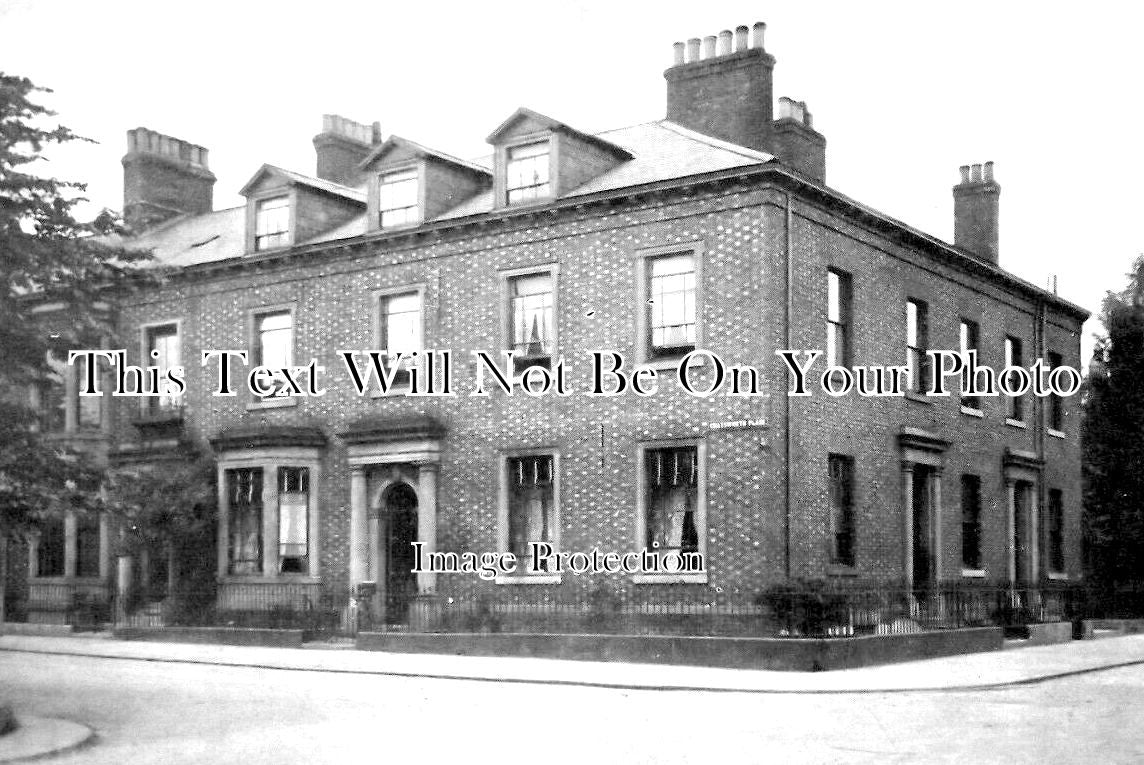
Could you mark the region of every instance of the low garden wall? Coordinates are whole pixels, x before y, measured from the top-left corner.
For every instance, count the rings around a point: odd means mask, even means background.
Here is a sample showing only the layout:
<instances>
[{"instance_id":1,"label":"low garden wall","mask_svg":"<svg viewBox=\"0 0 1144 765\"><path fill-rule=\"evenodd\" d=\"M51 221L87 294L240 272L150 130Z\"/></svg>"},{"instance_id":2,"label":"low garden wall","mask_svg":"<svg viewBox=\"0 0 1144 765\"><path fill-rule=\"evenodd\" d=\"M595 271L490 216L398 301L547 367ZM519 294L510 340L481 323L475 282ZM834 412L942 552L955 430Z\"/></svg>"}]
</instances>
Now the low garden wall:
<instances>
[{"instance_id":1,"label":"low garden wall","mask_svg":"<svg viewBox=\"0 0 1144 765\"><path fill-rule=\"evenodd\" d=\"M787 671L815 671L834 670L1001 649L1004 635L999 626L951 630L817 639L625 635L522 634L361 632L356 639L358 649L406 653L428 653L479 656L535 657L595 661L617 661Z\"/></svg>"}]
</instances>

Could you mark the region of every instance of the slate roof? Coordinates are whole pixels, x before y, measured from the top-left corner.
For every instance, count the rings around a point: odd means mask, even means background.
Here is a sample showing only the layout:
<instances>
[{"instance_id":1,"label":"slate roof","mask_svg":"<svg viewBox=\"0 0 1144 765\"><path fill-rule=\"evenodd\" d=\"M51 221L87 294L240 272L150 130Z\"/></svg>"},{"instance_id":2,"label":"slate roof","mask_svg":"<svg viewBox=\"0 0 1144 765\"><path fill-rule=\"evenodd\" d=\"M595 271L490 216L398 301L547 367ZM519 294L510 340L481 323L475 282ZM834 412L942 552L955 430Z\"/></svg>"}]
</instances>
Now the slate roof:
<instances>
[{"instance_id":1,"label":"slate roof","mask_svg":"<svg viewBox=\"0 0 1144 765\"><path fill-rule=\"evenodd\" d=\"M698 133L664 120L602 132L598 137L630 153L632 157L568 193L565 198L764 163L773 160L772 156ZM158 263L165 266L183 267L243 257L245 252L245 206L194 216L180 216L131 240L128 245L151 249ZM251 180L258 178L264 171L278 173L293 181L362 202L367 198L364 191L264 164ZM443 221L492 212L493 190L487 190L464 201L432 220ZM331 230L297 244L309 244L355 237L367 233L366 214L361 215ZM463 163L491 172L492 155Z\"/></svg>"}]
</instances>

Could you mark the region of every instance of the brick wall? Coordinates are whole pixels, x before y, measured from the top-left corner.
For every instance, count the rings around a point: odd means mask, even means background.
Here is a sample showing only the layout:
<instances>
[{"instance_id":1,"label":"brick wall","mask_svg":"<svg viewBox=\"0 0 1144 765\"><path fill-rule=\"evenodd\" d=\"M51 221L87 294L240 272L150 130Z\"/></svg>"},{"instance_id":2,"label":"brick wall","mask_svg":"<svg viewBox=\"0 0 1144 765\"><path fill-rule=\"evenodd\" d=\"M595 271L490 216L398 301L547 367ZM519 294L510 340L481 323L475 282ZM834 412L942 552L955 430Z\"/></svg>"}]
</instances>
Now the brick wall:
<instances>
[{"instance_id":1,"label":"brick wall","mask_svg":"<svg viewBox=\"0 0 1144 765\"><path fill-rule=\"evenodd\" d=\"M320 542L323 579L347 580L350 476L344 443L332 435L363 415L431 414L447 426L438 487L439 550L496 550L498 450L555 447L562 454L562 548L632 551L643 546L636 536L636 448L643 441L704 437L708 447L707 534L709 586L746 597L784 575L784 367L773 351L783 346L785 217L780 194L771 189L727 184L716 190L671 191L601 207L522 217L437 234L435 241L404 237L325 250L277 265L232 269L170 282L162 291L125 307L122 318L128 354L138 364L138 325L163 319L183 319L183 359L188 368L187 429L200 443L223 428L240 424L315 424L331 437L322 468ZM901 575L901 475L897 433L904 424L928 429L952 442L945 459L944 522L946 572L960 568L958 476L964 471L982 475L989 575L1002 570L1004 495L1000 466L1003 447L1034 449L1033 432L1005 425L995 402L987 402L981 420L960 414L955 399L928 405L900 399L830 399L821 393L792 401L792 573L818 576L826 571L827 453L855 455L858 511L857 573L885 577ZM797 198L794 202L794 348L822 348L825 322L825 268L834 264L853 273L857 363L904 363L904 299L910 293L930 300L932 346L956 348L958 311L961 304L980 311L985 362L1001 367L998 346L1005 332L1024 334L1031 357L1035 307L982 280L954 270ZM586 349L614 349L633 360L636 340L636 252L647 247L702 242L704 345L728 362L759 366L769 397L746 399L687 396L661 373L661 391L654 397L589 398L582 395L589 379ZM574 395L468 397L472 350L501 348L500 270L559 262L558 332ZM373 347L371 292L413 283L425 286L425 344L453 350L460 396L446 399L356 396L334 351ZM248 410L249 396L210 398L211 370L197 365L202 348L247 348L248 313L262 305L294 304L296 363L315 357L327 368L326 395L283 408ZM1076 399L1068 401L1067 438L1046 445L1047 474L1058 477L1065 492L1070 534L1079 535L1079 463ZM1078 324L1050 316L1050 340L1070 364L1079 365ZM486 585L469 576L438 580L447 593ZM710 423L765 419L762 429L712 429ZM1080 568L1076 536L1069 538L1068 570ZM586 587L584 579L566 575L564 587ZM129 424L119 425L120 439L136 437Z\"/></svg>"}]
</instances>

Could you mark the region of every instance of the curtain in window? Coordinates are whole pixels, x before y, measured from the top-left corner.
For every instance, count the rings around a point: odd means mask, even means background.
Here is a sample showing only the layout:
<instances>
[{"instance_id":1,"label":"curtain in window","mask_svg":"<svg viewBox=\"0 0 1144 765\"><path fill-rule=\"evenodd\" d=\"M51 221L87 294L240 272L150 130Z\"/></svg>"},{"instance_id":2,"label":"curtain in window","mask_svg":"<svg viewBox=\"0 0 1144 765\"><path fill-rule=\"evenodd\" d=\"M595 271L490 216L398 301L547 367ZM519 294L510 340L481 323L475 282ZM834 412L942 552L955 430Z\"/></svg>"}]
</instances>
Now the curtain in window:
<instances>
[{"instance_id":1,"label":"curtain in window","mask_svg":"<svg viewBox=\"0 0 1144 765\"><path fill-rule=\"evenodd\" d=\"M280 468L279 473L279 555L283 572L295 568L301 572L304 567L301 560L288 562L288 559L303 559L307 556L308 544L309 471L305 468Z\"/></svg>"},{"instance_id":2,"label":"curtain in window","mask_svg":"<svg viewBox=\"0 0 1144 765\"><path fill-rule=\"evenodd\" d=\"M249 574L261 572L262 532L262 470L247 468L227 471L229 481L230 569L231 574Z\"/></svg>"},{"instance_id":3,"label":"curtain in window","mask_svg":"<svg viewBox=\"0 0 1144 765\"><path fill-rule=\"evenodd\" d=\"M538 274L513 278L510 283L513 335L513 349L519 353L529 357L548 355L552 352L553 338L553 297L552 278L550 274Z\"/></svg>"},{"instance_id":4,"label":"curtain in window","mask_svg":"<svg viewBox=\"0 0 1144 765\"><path fill-rule=\"evenodd\" d=\"M510 551L523 559L530 555L529 545L533 543L551 542L553 538L554 462L551 454L510 459L508 463L510 486L509 528Z\"/></svg>"},{"instance_id":5,"label":"curtain in window","mask_svg":"<svg viewBox=\"0 0 1144 765\"><path fill-rule=\"evenodd\" d=\"M647 502L647 549L660 552L698 552L698 533L695 517L698 500L698 462L695 446L679 449L664 449L648 451L646 464Z\"/></svg>"}]
</instances>

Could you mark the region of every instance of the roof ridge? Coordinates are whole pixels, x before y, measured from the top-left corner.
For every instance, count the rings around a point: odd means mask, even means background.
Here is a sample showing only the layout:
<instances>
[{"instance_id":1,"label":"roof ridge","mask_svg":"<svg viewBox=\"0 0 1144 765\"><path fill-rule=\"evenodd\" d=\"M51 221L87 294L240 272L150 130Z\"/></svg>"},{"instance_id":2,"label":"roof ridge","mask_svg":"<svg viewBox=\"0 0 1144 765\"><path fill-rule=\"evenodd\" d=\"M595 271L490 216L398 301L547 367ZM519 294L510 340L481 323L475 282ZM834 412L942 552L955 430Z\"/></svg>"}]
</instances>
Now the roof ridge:
<instances>
[{"instance_id":1,"label":"roof ridge","mask_svg":"<svg viewBox=\"0 0 1144 765\"><path fill-rule=\"evenodd\" d=\"M748 158L760 159L764 161L770 161L775 159L774 155L756 150L695 131L665 119L654 123L683 137L705 143L713 147L732 152Z\"/></svg>"}]
</instances>

